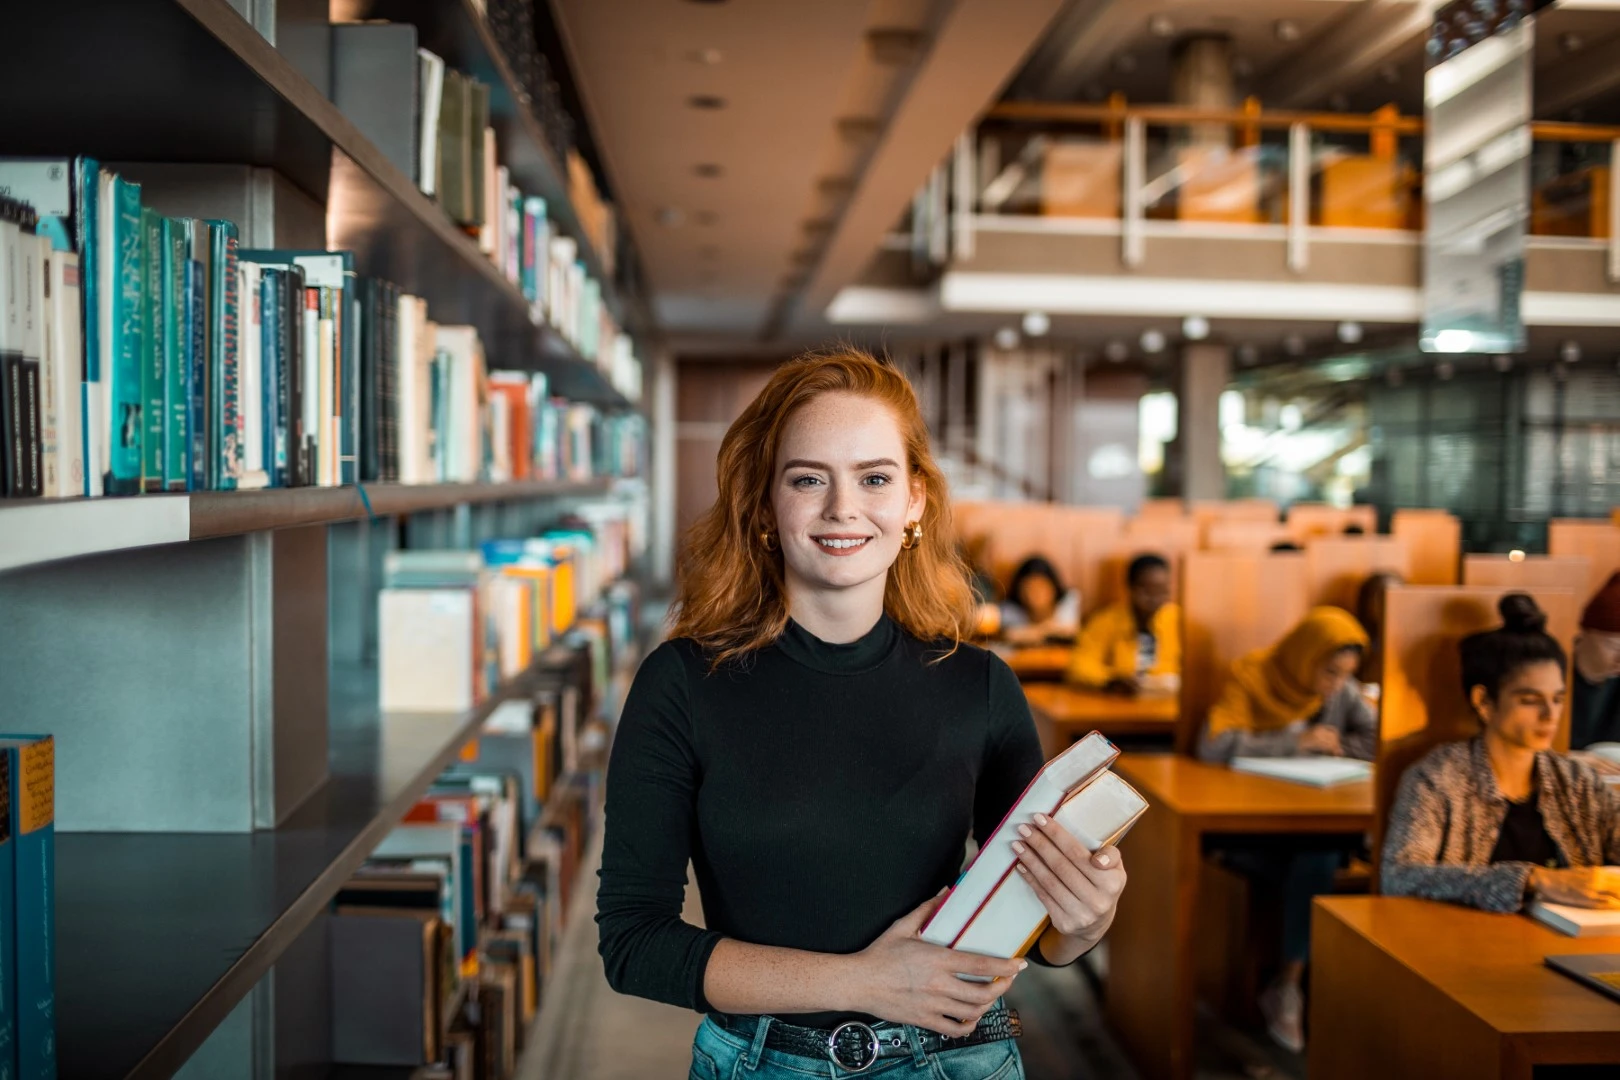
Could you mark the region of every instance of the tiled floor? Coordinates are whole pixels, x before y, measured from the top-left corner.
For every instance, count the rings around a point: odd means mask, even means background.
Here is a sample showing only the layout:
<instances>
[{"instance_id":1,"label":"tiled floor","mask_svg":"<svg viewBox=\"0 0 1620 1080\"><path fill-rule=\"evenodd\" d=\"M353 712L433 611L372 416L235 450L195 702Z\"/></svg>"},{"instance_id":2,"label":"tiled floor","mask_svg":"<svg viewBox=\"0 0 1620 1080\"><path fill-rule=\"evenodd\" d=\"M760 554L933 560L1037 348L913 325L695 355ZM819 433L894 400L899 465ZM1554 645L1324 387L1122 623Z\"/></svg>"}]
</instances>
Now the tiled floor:
<instances>
[{"instance_id":1,"label":"tiled floor","mask_svg":"<svg viewBox=\"0 0 1620 1080\"><path fill-rule=\"evenodd\" d=\"M649 1080L684 1077L688 1068L690 1042L698 1017L690 1012L616 994L607 986L595 947L594 902L595 860L586 866L575 911L544 1006L536 1042L525 1055L518 1080ZM1055 971L1033 967L1021 976L1008 997L1023 1019L1025 1034L1021 1042L1029 1080L1136 1080L1136 1074L1101 1022L1100 1004L1087 977L1074 968ZM1206 1018L1200 1023L1200 1080L1303 1080L1303 1061ZM687 918L701 923L693 889L689 890Z\"/></svg>"}]
</instances>

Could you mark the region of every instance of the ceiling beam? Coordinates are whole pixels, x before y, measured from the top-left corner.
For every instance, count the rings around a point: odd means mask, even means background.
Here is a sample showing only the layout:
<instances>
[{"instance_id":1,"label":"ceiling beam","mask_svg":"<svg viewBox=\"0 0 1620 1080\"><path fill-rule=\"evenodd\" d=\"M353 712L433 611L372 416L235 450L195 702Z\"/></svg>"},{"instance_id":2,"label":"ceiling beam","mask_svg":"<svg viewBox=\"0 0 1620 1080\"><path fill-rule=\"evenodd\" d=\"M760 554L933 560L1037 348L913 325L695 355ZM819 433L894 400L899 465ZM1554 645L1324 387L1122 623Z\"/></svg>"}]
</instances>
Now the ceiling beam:
<instances>
[{"instance_id":1,"label":"ceiling beam","mask_svg":"<svg viewBox=\"0 0 1620 1080\"><path fill-rule=\"evenodd\" d=\"M945 158L957 137L993 102L1062 7L1065 0L959 0L938 27L927 54L866 167L814 273L798 300L794 320L821 324L822 314L838 290L861 273L890 227L935 166Z\"/></svg>"},{"instance_id":2,"label":"ceiling beam","mask_svg":"<svg viewBox=\"0 0 1620 1080\"><path fill-rule=\"evenodd\" d=\"M1341 20L1336 20L1289 61L1261 78L1256 94L1268 108L1306 108L1320 105L1335 91L1357 83L1382 64L1426 35L1439 0L1365 0Z\"/></svg>"}]
</instances>

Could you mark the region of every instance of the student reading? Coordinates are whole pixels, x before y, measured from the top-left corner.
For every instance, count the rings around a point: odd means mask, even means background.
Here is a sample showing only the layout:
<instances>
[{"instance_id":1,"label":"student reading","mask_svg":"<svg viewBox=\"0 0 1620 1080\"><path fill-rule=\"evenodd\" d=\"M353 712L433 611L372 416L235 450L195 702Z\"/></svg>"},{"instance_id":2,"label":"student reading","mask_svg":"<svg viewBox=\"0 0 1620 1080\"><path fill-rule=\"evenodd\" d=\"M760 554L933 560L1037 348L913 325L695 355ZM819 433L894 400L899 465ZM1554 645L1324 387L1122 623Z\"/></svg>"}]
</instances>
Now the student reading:
<instances>
[{"instance_id":1,"label":"student reading","mask_svg":"<svg viewBox=\"0 0 1620 1080\"><path fill-rule=\"evenodd\" d=\"M1340 608L1326 606L1314 608L1274 646L1253 651L1235 661L1218 700L1210 710L1197 752L1205 761L1228 762L1235 756L1285 757L1311 755L1342 756L1371 760L1376 745L1376 721L1354 676L1369 638L1355 617ZM1302 977L1310 951L1311 899L1330 891L1344 856L1343 847L1326 840L1272 843L1227 844L1224 857L1234 869L1282 888L1282 967L1260 996L1259 1005L1273 1040L1297 1053L1304 1048Z\"/></svg>"},{"instance_id":2,"label":"student reading","mask_svg":"<svg viewBox=\"0 0 1620 1080\"><path fill-rule=\"evenodd\" d=\"M725 435L717 459L718 499L687 536L671 639L649 655L634 681L611 756L597 918L606 973L613 988L708 1013L694 1040L692 1076L731 1076L740 1063L761 1080L862 1069L921 1068L946 1078L1024 1075L1002 993L1024 963L951 951L921 941L919 931L962 866L967 837L986 839L1043 763L1031 715L1017 680L1001 659L963 642L974 614L966 567L955 554L947 491L911 387L895 369L862 353L842 351L798 359L781 368ZM1050 912L1051 924L1029 955L1036 963L1069 964L1107 931L1126 877L1118 850L1088 851L1048 818L1015 845L1020 869ZM695 868L707 929L680 918L689 858Z\"/></svg>"},{"instance_id":3,"label":"student reading","mask_svg":"<svg viewBox=\"0 0 1620 1080\"><path fill-rule=\"evenodd\" d=\"M1000 606L1000 625L1004 637L1015 643L1036 644L1049 639L1072 640L1078 627L1081 599L1078 590L1065 588L1056 570L1045 557L1029 556L1016 568L1010 580L1006 598Z\"/></svg>"},{"instance_id":4,"label":"student reading","mask_svg":"<svg viewBox=\"0 0 1620 1080\"><path fill-rule=\"evenodd\" d=\"M1158 555L1142 554L1130 563L1127 572L1128 597L1097 612L1087 621L1078 639L1068 672L1069 680L1084 686L1127 694L1137 694L1147 681L1168 688L1167 681L1179 678L1181 666L1178 607L1171 601L1170 570L1168 562Z\"/></svg>"},{"instance_id":5,"label":"student reading","mask_svg":"<svg viewBox=\"0 0 1620 1080\"><path fill-rule=\"evenodd\" d=\"M1620 799L1588 766L1552 750L1564 707L1566 656L1561 644L1545 632L1546 617L1528 595L1509 593L1498 603L1504 626L1464 638L1460 644L1462 691L1482 727L1477 737L1436 747L1402 776L1385 839L1381 886L1386 895L1427 897L1499 912L1518 911L1528 897L1587 907L1620 907Z\"/></svg>"}]
</instances>

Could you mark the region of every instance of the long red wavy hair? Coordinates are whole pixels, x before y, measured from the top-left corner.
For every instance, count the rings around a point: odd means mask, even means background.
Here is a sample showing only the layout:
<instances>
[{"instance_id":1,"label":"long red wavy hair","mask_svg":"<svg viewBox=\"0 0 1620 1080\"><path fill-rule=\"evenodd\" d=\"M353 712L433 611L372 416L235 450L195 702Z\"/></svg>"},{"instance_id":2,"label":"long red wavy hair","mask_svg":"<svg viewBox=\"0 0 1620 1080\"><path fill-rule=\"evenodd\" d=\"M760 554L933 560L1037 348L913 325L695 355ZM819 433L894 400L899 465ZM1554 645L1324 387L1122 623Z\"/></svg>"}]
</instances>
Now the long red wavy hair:
<instances>
[{"instance_id":1,"label":"long red wavy hair","mask_svg":"<svg viewBox=\"0 0 1620 1080\"><path fill-rule=\"evenodd\" d=\"M947 642L953 650L972 629L973 603L968 567L956 550L947 483L931 453L926 425L910 382L894 367L854 348L803 355L783 365L727 431L717 457L718 498L687 532L680 566L672 636L692 638L703 646L715 667L771 644L785 631L789 615L781 550L767 551L759 539L770 520L768 507L782 432L794 412L820 395L838 392L857 394L887 404L897 420L907 452L907 482L920 481L925 493L921 540L914 548L902 550L888 573L884 604L886 613L917 639Z\"/></svg>"}]
</instances>

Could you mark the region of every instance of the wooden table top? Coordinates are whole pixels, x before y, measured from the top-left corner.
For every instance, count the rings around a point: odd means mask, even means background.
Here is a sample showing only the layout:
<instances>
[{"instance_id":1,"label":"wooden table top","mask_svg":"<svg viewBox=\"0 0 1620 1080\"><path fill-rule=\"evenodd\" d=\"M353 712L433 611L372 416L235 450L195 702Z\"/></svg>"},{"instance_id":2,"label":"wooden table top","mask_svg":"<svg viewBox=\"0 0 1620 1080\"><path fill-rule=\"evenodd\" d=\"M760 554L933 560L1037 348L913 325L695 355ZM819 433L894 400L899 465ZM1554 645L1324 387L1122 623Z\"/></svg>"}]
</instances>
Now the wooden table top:
<instances>
[{"instance_id":1,"label":"wooden table top","mask_svg":"<svg viewBox=\"0 0 1620 1080\"><path fill-rule=\"evenodd\" d=\"M1107 693L1056 683L1030 683L1023 687L1031 707L1040 711L1053 722L1078 724L1115 722L1162 723L1167 731L1174 726L1179 714L1179 703L1176 694L1143 694L1133 697Z\"/></svg>"},{"instance_id":2,"label":"wooden table top","mask_svg":"<svg viewBox=\"0 0 1620 1080\"><path fill-rule=\"evenodd\" d=\"M1413 898L1350 896L1318 898L1321 913L1343 923L1500 1033L1519 1035L1620 1033L1620 1003L1544 966L1543 958L1550 954L1620 954L1620 937L1570 938L1523 915L1492 914L1460 906Z\"/></svg>"},{"instance_id":3,"label":"wooden table top","mask_svg":"<svg viewBox=\"0 0 1620 1080\"><path fill-rule=\"evenodd\" d=\"M1307 832L1316 831L1362 831L1371 827L1374 804L1373 782L1367 780L1323 789L1235 771L1175 754L1123 754L1113 767L1145 796L1185 816L1209 819L1207 826L1217 831L1222 825L1244 831Z\"/></svg>"},{"instance_id":4,"label":"wooden table top","mask_svg":"<svg viewBox=\"0 0 1620 1080\"><path fill-rule=\"evenodd\" d=\"M1006 657L1007 664L1020 679L1052 679L1061 678L1068 668L1073 652L1073 647L1066 645L1049 645L1017 649Z\"/></svg>"}]
</instances>

